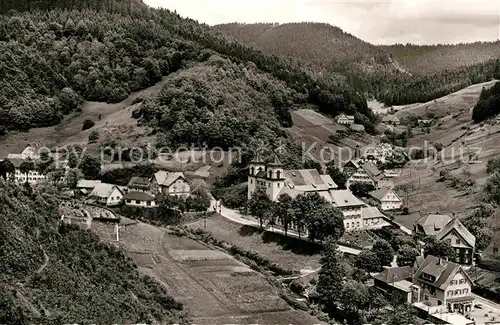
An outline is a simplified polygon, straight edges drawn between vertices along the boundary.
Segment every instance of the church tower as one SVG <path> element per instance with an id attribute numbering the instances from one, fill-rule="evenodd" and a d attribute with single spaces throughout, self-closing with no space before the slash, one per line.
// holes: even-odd
<path id="1" fill-rule="evenodd" d="M 269 196 L 272 201 L 277 201 L 279 194 L 283 187 L 285 178 L 284 172 L 283 165 L 280 161 L 277 155 L 275 154 L 273 162 L 267 165 L 266 174 L 268 181 L 266 182 L 267 188 L 266 190 Z"/>
<path id="2" fill-rule="evenodd" d="M 248 186 L 248 199 L 250 199 L 252 195 L 255 191 L 258 183 L 257 178 L 265 178 L 265 168 L 265 164 L 260 155 L 260 153 L 256 153 L 256 154 L 253 160 L 249 163 Z"/>

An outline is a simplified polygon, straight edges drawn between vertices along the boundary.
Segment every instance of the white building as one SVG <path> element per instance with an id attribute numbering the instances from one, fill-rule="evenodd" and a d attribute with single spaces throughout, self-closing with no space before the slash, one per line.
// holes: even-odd
<path id="1" fill-rule="evenodd" d="M 155 197 L 145 192 L 141 191 L 130 191 L 126 194 L 125 194 L 123 199 L 125 203 L 125 205 L 129 206 L 138 207 L 148 208 L 155 207 L 156 205 Z"/>
<path id="2" fill-rule="evenodd" d="M 19 184 L 28 183 L 32 185 L 38 184 L 40 182 L 46 180 L 46 175 L 38 171 L 36 167 L 36 162 L 30 159 L 8 158 L 9 161 L 14 165 L 15 171 L 13 175 L 9 173 L 6 174 L 7 179 L 13 179 L 15 183 Z M 33 162 L 33 170 L 26 172 L 22 172 L 22 164 L 26 162 Z"/>
<path id="3" fill-rule="evenodd" d="M 40 148 L 42 148 L 42 144 L 40 143 L 36 143 L 32 145 L 28 144 L 23 150 L 20 154 L 8 154 L 7 158 L 10 159 L 23 159 L 21 160 L 27 159 L 31 159 L 36 160 L 40 158 Z"/>
<path id="4" fill-rule="evenodd" d="M 151 188 L 151 183 L 150 179 L 141 177 L 132 177 L 129 182 L 127 186 L 128 187 L 130 191 L 143 192 L 150 192 Z"/>
<path id="5" fill-rule="evenodd" d="M 397 210 L 402 208 L 403 201 L 396 193 L 392 187 L 384 186 L 377 190 L 370 192 L 370 196 L 375 200 L 383 211 L 392 210 Z"/>
<path id="6" fill-rule="evenodd" d="M 258 157 L 249 164 L 248 187 L 248 198 L 249 200 L 259 186 L 265 188 L 267 194 L 272 201 L 277 201 L 280 195 L 285 193 L 294 198 L 300 194 L 317 193 L 328 202 L 332 202 L 332 194 L 338 187 L 334 182 L 329 175 L 322 175 L 315 169 L 291 170 L 284 170 L 282 165 L 276 156 L 273 163 L 266 164 Z"/>
<path id="7" fill-rule="evenodd" d="M 355 120 L 353 115 L 347 115 L 343 113 L 342 113 L 336 117 L 335 120 L 338 124 L 347 125 L 349 125 L 354 124 L 354 120 Z"/>
<path id="8" fill-rule="evenodd" d="M 364 229 L 364 223 L 362 217 L 362 208 L 368 206 L 356 197 L 348 190 L 337 190 L 332 193 L 333 205 L 341 211 L 343 215 L 344 219 L 344 225 L 345 231 L 351 231 L 360 230 Z"/>
<path id="9" fill-rule="evenodd" d="M 95 199 L 97 203 L 99 203 L 108 206 L 116 206 L 121 204 L 124 196 L 123 190 L 117 186 L 112 184 L 105 183 L 101 183 L 96 185 L 90 194 L 90 198 Z"/>
<path id="10" fill-rule="evenodd" d="M 373 185 L 376 189 L 380 188 L 384 186 L 392 186 L 392 182 L 389 178 L 385 176 L 383 172 L 378 169 L 374 164 L 368 162 L 361 164 L 351 160 L 343 166 L 343 171 L 348 177 L 346 184 L 347 189 L 354 183 L 367 183 Z"/>
<path id="11" fill-rule="evenodd" d="M 187 197 L 190 193 L 190 186 L 185 177 L 184 173 L 180 172 L 175 172 L 159 171 L 151 178 L 151 190 L 153 194 L 163 193 L 169 195 Z"/>

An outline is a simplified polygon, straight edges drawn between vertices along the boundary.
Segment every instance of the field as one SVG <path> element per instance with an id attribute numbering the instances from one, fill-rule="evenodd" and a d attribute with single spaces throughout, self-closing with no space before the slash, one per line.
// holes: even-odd
<path id="1" fill-rule="evenodd" d="M 261 255 L 287 269 L 299 271 L 306 273 L 319 268 L 319 260 L 320 256 L 316 250 L 312 247 L 308 252 L 306 247 L 305 251 L 301 251 L 294 245 L 295 240 L 291 238 L 286 238 L 278 234 L 267 232 L 261 232 L 255 227 L 238 224 L 226 219 L 218 214 L 206 220 L 206 229 L 204 226 L 204 220 L 200 220 L 187 226 L 193 229 L 203 229 L 211 233 L 217 238 L 238 246 L 244 249 L 258 252 Z"/>
<path id="2" fill-rule="evenodd" d="M 139 222 L 120 228 L 120 246 L 138 264 L 140 271 L 153 277 L 168 289 L 169 293 L 185 305 L 194 323 L 199 324 L 226 324 L 230 323 L 263 324 L 316 324 L 320 322 L 305 312 L 293 310 L 284 300 L 279 297 L 278 290 L 269 283 L 264 276 L 252 270 L 247 266 L 222 251 L 212 249 L 191 239 L 174 235 L 163 229 Z M 101 233 L 95 228 L 101 237 L 109 239 L 109 229 Z"/>

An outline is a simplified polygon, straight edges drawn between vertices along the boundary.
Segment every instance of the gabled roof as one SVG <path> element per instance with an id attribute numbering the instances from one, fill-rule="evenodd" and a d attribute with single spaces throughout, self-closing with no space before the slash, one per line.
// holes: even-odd
<path id="1" fill-rule="evenodd" d="M 385 218 L 385 215 L 381 213 L 379 209 L 376 207 L 371 206 L 361 207 L 361 215 L 363 219 L 383 218 Z"/>
<path id="2" fill-rule="evenodd" d="M 428 255 L 418 268 L 415 273 L 415 277 L 422 281 L 426 282 L 435 287 L 444 290 L 448 287 L 449 283 L 459 271 L 464 275 L 471 283 L 472 281 L 470 278 L 460 265 L 452 262 L 447 261 L 431 255 Z M 433 276 L 436 280 L 433 282 L 420 278 L 423 273 Z"/>
<path id="3" fill-rule="evenodd" d="M 181 172 L 175 172 L 159 171 L 153 176 L 155 177 L 158 184 L 164 186 L 169 186 L 179 178 L 181 178 L 185 180 L 185 175 Z"/>
<path id="4" fill-rule="evenodd" d="M 338 188 L 337 184 L 333 181 L 329 175 L 322 175 L 315 169 L 302 169 L 298 170 L 286 170 L 284 173 L 285 180 L 285 184 L 293 187 L 298 189 L 302 191 L 313 191 L 326 190 Z"/>
<path id="5" fill-rule="evenodd" d="M 356 197 L 348 190 L 335 190 L 337 191 L 332 191 L 331 196 L 332 194 L 333 203 L 338 207 L 354 207 L 363 206 L 366 204 L 360 200 Z"/>
<path id="6" fill-rule="evenodd" d="M 148 201 L 154 201 L 155 199 L 155 197 L 146 193 L 138 191 L 130 191 L 124 196 L 124 200 L 129 200 Z"/>
<path id="7" fill-rule="evenodd" d="M 375 178 L 376 177 L 378 177 L 383 174 L 382 173 L 373 163 L 367 162 L 362 165 L 361 166 L 362 169 L 366 171 L 368 175 Z"/>
<path id="8" fill-rule="evenodd" d="M 453 218 L 436 236 L 438 240 L 441 240 L 452 231 L 455 230 L 462 238 L 464 240 L 472 247 L 475 247 L 476 239 L 474 235 L 456 218 Z"/>
<path id="9" fill-rule="evenodd" d="M 90 196 L 104 198 L 108 198 L 115 189 L 117 189 L 123 196 L 123 193 L 121 189 L 117 186 L 112 184 L 104 183 L 100 183 L 95 186 L 90 195 Z"/>
<path id="10" fill-rule="evenodd" d="M 388 186 L 384 186 L 379 189 L 376 190 L 369 193 L 372 197 L 379 201 L 383 201 L 381 200 L 388 194 L 386 193 L 392 192 L 401 202 L 401 199 L 393 189 L 393 188 Z"/>
<path id="11" fill-rule="evenodd" d="M 127 186 L 133 188 L 149 188 L 150 184 L 150 180 L 148 178 L 138 177 L 132 177 L 129 182 Z"/>
<path id="12" fill-rule="evenodd" d="M 423 229 L 425 235 L 430 236 L 435 236 L 450 222 L 452 218 L 448 215 L 432 214 L 428 214 L 430 215 L 424 216 L 417 220 L 416 224 Z"/>
<path id="13" fill-rule="evenodd" d="M 75 187 L 80 188 L 87 189 L 94 188 L 96 185 L 101 183 L 101 181 L 99 180 L 92 180 L 80 179 L 79 181 L 78 179 L 77 186 Z"/>
<path id="14" fill-rule="evenodd" d="M 385 269 L 385 270 L 378 274 L 374 276 L 374 278 L 388 284 L 404 280 L 411 279 L 412 275 L 412 268 L 409 266 L 405 266 L 403 267 L 393 267 Z"/>
<path id="15" fill-rule="evenodd" d="M 260 152 L 257 152 L 254 157 L 250 162 L 250 163 L 259 164 L 263 164 L 264 162 L 264 161 L 261 156 Z"/>
<path id="16" fill-rule="evenodd" d="M 268 164 L 268 166 L 276 167 L 283 166 L 283 165 L 279 159 L 279 158 L 275 153 L 274 158 L 274 159 L 272 163 Z"/>
<path id="17" fill-rule="evenodd" d="M 356 168 L 358 168 L 361 166 L 354 160 L 350 160 L 344 164 L 343 168 L 344 168 L 349 165 L 351 165 Z"/>
<path id="18" fill-rule="evenodd" d="M 16 169 L 20 168 L 21 164 L 26 161 L 27 161 L 26 159 L 18 158 L 7 158 L 7 160 L 8 160 L 13 164 Z"/>

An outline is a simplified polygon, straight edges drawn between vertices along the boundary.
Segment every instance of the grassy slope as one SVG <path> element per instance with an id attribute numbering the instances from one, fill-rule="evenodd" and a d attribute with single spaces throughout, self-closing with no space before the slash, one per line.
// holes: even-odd
<path id="1" fill-rule="evenodd" d="M 479 95 L 483 87 L 491 86 L 494 82 L 490 82 L 472 86 L 431 102 L 415 105 L 410 105 L 396 114 L 400 117 L 405 117 L 411 114 L 422 117 L 425 113 L 433 113 L 440 118 L 439 123 L 431 127 L 430 133 L 417 135 L 409 140 L 409 146 L 423 147 L 426 143 L 439 142 L 444 145 L 444 161 L 440 163 L 431 160 L 426 163 L 418 162 L 403 170 L 402 176 L 396 180 L 396 185 L 409 182 L 420 188 L 416 193 L 410 196 L 410 216 L 401 216 L 399 221 L 409 227 L 422 215 L 432 212 L 455 213 L 460 217 L 479 203 L 481 198 L 482 188 L 488 176 L 486 172 L 486 164 L 489 159 L 500 157 L 500 148 L 498 144 L 500 140 L 500 125 L 476 124 L 472 123 L 472 108 L 479 99 Z M 442 169 L 451 169 L 453 174 L 458 175 L 464 170 L 468 170 L 477 184 L 473 191 L 466 193 L 461 193 L 449 187 L 443 182 L 436 182 Z M 495 256 L 492 252 L 492 248 L 500 246 L 500 229 L 495 215 L 491 220 L 491 226 L 497 234 L 489 248 L 485 252 L 487 256 Z M 479 154 L 479 162 L 472 164 L 460 164 L 456 161 L 462 156 L 464 160 L 468 160 L 469 154 L 474 152 Z"/>
<path id="2" fill-rule="evenodd" d="M 45 324 L 64 323 L 119 323 L 150 322 L 154 320 L 161 320 L 168 323 L 181 321 L 181 305 L 168 296 L 165 290 L 149 278 L 139 274 L 131 261 L 113 247 L 100 243 L 97 236 L 72 226 L 58 226 L 57 201 L 50 195 L 31 194 L 15 186 L 9 185 L 0 180 L 0 271 L 0 323 L 17 324 L 32 322 Z"/>

